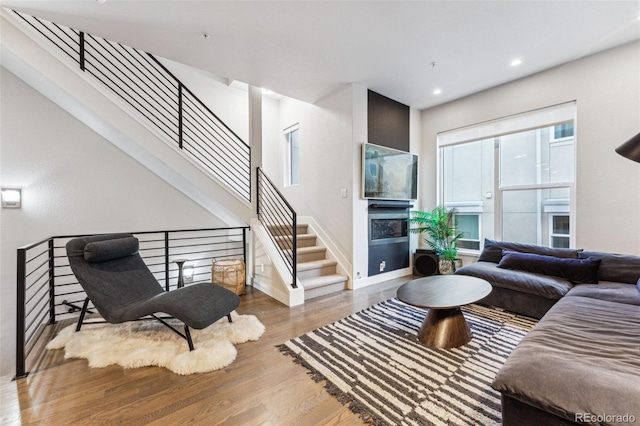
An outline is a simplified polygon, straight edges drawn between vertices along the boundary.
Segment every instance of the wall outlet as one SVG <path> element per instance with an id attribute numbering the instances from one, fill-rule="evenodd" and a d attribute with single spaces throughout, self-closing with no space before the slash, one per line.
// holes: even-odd
<path id="1" fill-rule="evenodd" d="M 347 190 L 346 188 L 342 188 L 340 194 L 341 192 L 341 198 L 347 198 Z"/>
<path id="2" fill-rule="evenodd" d="M 265 267 L 264 264 L 261 264 L 260 267 L 260 272 L 264 272 L 265 271 Z"/>
<path id="3" fill-rule="evenodd" d="M 380 262 L 379 266 L 379 270 L 380 272 L 384 271 L 386 265 L 385 261 L 381 261 L 383 262 Z"/>

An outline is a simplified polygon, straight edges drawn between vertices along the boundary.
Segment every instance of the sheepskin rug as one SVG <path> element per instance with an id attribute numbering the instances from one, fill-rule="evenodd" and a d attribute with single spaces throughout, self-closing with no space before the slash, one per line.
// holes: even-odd
<path id="1" fill-rule="evenodd" d="M 174 332 L 155 320 L 130 322 L 121 324 L 95 324 L 85 323 L 80 332 L 75 332 L 75 324 L 65 328 L 45 347 L 50 350 L 65 349 L 65 358 L 87 358 L 90 368 L 99 368 L 117 364 L 125 368 L 135 368 L 147 366 L 157 366 L 166 368 L 177 374 L 184 375 L 213 371 L 230 365 L 236 359 L 237 351 L 233 345 L 260 339 L 265 330 L 264 325 L 253 315 L 238 315 L 234 310 L 231 323 L 224 317 L 207 328 L 200 330 L 190 329 L 195 348 L 194 352 L 189 350 L 187 342 Z M 167 320 L 177 329 L 183 332 L 183 324 L 175 320 Z"/>

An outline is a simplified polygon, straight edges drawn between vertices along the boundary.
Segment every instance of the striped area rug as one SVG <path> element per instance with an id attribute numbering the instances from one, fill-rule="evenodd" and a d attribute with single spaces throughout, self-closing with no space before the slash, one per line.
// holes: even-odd
<path id="1" fill-rule="evenodd" d="M 495 374 L 518 343 L 537 321 L 529 318 L 478 305 L 470 305 L 462 308 L 473 335 L 472 341 L 457 349 L 434 349 L 426 347 L 417 341 L 416 334 L 424 319 L 426 310 L 410 306 L 396 299 L 391 299 L 279 345 L 278 350 L 294 357 L 296 362 L 306 367 L 316 382 L 324 381 L 326 390 L 368 423 L 378 425 L 497 425 L 501 424 L 500 395 L 490 387 Z"/>

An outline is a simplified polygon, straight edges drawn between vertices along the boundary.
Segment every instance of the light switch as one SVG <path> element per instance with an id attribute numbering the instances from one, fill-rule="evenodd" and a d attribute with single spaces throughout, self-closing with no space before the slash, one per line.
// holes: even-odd
<path id="1" fill-rule="evenodd" d="M 342 188 L 340 192 L 341 196 L 341 198 L 347 198 L 347 190 L 346 188 Z"/>

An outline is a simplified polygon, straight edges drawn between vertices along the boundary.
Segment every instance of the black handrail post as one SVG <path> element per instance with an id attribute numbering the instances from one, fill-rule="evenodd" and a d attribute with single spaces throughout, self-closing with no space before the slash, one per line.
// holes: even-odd
<path id="1" fill-rule="evenodd" d="M 259 217 L 260 213 L 260 206 L 261 200 L 260 195 L 261 175 L 260 177 L 261 171 L 260 167 L 256 167 L 256 213 Z"/>
<path id="2" fill-rule="evenodd" d="M 84 32 L 80 31 L 79 34 L 79 51 L 80 69 L 85 72 L 85 41 Z"/>
<path id="3" fill-rule="evenodd" d="M 246 265 L 247 259 L 247 247 L 246 243 L 247 237 L 246 239 L 247 228 L 242 228 L 243 247 L 243 260 L 245 263 Z"/>
<path id="4" fill-rule="evenodd" d="M 55 274 L 54 239 L 53 237 L 48 240 L 48 251 L 49 259 L 48 263 L 49 269 L 49 324 L 53 324 L 56 322 L 55 307 Z"/>
<path id="5" fill-rule="evenodd" d="M 178 80 L 178 130 L 179 148 L 183 150 L 183 87 L 182 83 Z"/>
<path id="6" fill-rule="evenodd" d="M 292 245 L 292 287 L 297 289 L 297 213 L 293 212 L 293 229 L 292 236 L 293 240 Z"/>
<path id="7" fill-rule="evenodd" d="M 166 291 L 169 291 L 169 231 L 165 231 L 164 234 L 165 256 L 165 287 Z"/>
<path id="8" fill-rule="evenodd" d="M 25 315 L 26 269 L 26 249 L 21 248 L 17 250 L 17 298 L 16 321 L 16 374 L 13 380 L 27 377 L 28 374 L 25 370 L 25 323 L 26 319 Z"/>

